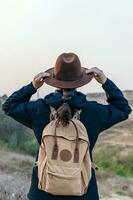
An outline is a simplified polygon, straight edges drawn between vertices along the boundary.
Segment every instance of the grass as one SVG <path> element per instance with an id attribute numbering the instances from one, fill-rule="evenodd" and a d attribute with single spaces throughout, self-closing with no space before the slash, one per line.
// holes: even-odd
<path id="1" fill-rule="evenodd" d="M 21 166 L 21 164 L 15 163 L 10 163 L 7 167 L 6 165 L 6 170 L 9 172 L 17 172 L 23 173 L 26 174 L 24 173 L 29 174 L 31 173 L 31 167 L 33 166 L 29 165 Z"/>
<path id="2" fill-rule="evenodd" d="M 31 170 L 33 166 L 34 160 L 35 159 L 31 156 L 27 155 L 22 155 L 17 153 L 13 153 L 8 151 L 0 151 L 0 171 L 4 171 L 8 173 L 9 171 L 9 173 L 13 173 L 15 172 L 24 174 L 29 176 L 30 174 L 31 176 Z"/>
<path id="3" fill-rule="evenodd" d="M 126 192 L 124 191 L 120 188 L 121 189 L 118 189 L 115 193 L 118 195 L 122 196 L 126 196 Z"/>
<path id="4" fill-rule="evenodd" d="M 14 152 L 19 153 L 25 154 L 33 156 L 35 156 L 37 151 L 38 147 L 37 141 L 35 139 L 31 139 L 20 143 L 19 146 L 13 147 L 8 143 L 7 143 L 4 141 L 0 140 L 0 150 L 5 150 Z"/>
<path id="5" fill-rule="evenodd" d="M 4 150 L 8 150 L 8 144 L 1 140 L 0 141 L 0 149 Z"/>
<path id="6" fill-rule="evenodd" d="M 100 170 L 106 171 L 107 173 L 111 173 L 116 175 L 125 177 L 129 178 L 133 178 L 133 149 L 128 149 L 121 147 L 115 146 L 117 147 L 104 145 L 103 147 L 102 143 L 100 146 L 99 144 L 95 150 L 94 155 L 94 159 L 95 163 L 99 166 Z"/>

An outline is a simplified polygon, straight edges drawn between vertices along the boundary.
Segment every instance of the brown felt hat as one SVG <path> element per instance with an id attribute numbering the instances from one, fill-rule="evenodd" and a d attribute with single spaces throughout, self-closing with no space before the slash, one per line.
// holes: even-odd
<path id="1" fill-rule="evenodd" d="M 60 55 L 59 55 L 57 59 L 54 67 L 47 70 L 44 72 L 50 73 L 50 76 L 44 79 L 44 82 L 49 85 L 53 86 L 57 88 L 77 88 L 82 86 L 88 83 L 92 80 L 93 76 L 92 74 L 87 74 L 84 72 L 88 69 L 84 67 L 81 67 L 81 64 L 79 59 L 77 55 L 73 53 L 64 53 Z"/>

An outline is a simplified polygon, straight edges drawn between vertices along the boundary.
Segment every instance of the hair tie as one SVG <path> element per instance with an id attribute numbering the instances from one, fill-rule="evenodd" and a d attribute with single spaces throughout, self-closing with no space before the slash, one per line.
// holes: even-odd
<path id="1" fill-rule="evenodd" d="M 63 90 L 62 94 L 63 92 L 62 100 L 65 102 L 67 102 L 71 100 L 75 93 L 75 90 L 69 90 L 71 91 L 67 90 Z"/>

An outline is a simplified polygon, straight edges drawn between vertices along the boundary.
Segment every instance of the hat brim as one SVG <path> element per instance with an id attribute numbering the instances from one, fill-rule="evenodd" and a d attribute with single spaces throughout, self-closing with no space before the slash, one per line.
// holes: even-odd
<path id="1" fill-rule="evenodd" d="M 53 76 L 54 68 L 51 68 L 45 71 L 46 72 L 50 74 L 50 76 L 45 78 L 44 81 L 47 84 L 54 87 L 59 88 L 67 89 L 70 88 L 77 88 L 82 86 L 88 83 L 92 80 L 93 76 L 93 74 L 86 74 L 86 72 L 84 72 L 88 69 L 84 67 L 82 67 L 82 77 L 75 81 L 65 81 L 59 80 L 54 77 Z"/>

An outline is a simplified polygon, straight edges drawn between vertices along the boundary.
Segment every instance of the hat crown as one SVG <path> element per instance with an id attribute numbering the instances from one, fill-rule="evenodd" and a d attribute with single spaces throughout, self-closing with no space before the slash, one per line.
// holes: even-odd
<path id="1" fill-rule="evenodd" d="M 82 70 L 80 61 L 77 55 L 73 53 L 64 53 L 59 56 L 58 57 L 55 64 L 54 71 L 54 76 L 57 80 L 68 81 L 75 81 L 82 77 Z"/>

